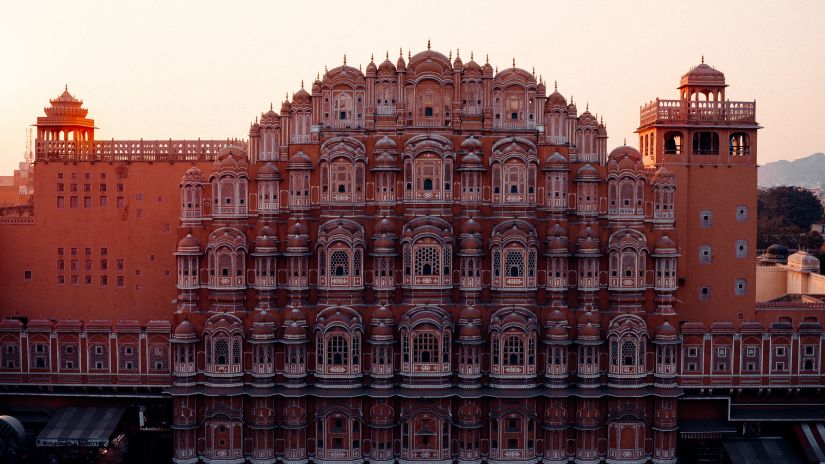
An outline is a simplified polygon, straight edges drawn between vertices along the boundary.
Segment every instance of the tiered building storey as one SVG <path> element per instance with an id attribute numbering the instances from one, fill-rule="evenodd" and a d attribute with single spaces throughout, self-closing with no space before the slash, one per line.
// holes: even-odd
<path id="1" fill-rule="evenodd" d="M 256 119 L 246 141 L 99 141 L 82 103 L 65 90 L 37 121 L 35 215 L 24 218 L 0 218 L 0 298 L 4 319 L 0 324 L 0 405 L 11 411 L 46 405 L 165 405 L 176 463 L 537 462 L 676 463 L 678 447 L 697 438 L 715 438 L 719 422 L 754 435 L 759 430 L 736 419 L 758 417 L 764 406 L 782 412 L 815 401 L 823 382 L 820 308 L 755 308 L 757 128 L 754 102 L 729 101 L 723 74 L 703 62 L 681 77 L 678 100 L 657 100 L 641 108 L 639 150 L 625 145 L 608 151 L 606 125 L 530 73 L 513 65 L 494 73 L 492 66 L 428 50 L 358 69 L 343 63 Z M 703 420 L 709 426 L 694 434 L 690 421 Z"/>

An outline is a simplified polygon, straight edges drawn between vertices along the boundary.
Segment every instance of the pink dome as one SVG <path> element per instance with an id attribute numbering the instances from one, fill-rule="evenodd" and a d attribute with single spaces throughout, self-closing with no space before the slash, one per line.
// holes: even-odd
<path id="1" fill-rule="evenodd" d="M 196 338 L 197 334 L 194 326 L 187 320 L 184 320 L 178 324 L 174 331 L 173 337 L 177 339 L 189 339 Z"/>

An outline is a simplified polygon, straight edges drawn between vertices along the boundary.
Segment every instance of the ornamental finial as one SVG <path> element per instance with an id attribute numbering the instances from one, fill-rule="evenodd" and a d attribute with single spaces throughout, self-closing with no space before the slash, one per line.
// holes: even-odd
<path id="1" fill-rule="evenodd" d="M 427 49 L 430 50 L 431 48 L 431 42 L 429 38 L 427 44 Z"/>
<path id="2" fill-rule="evenodd" d="M 702 53 L 701 58 L 701 63 L 704 64 L 704 56 Z"/>
<path id="3" fill-rule="evenodd" d="M 554 80 L 554 90 L 557 91 L 557 80 Z"/>

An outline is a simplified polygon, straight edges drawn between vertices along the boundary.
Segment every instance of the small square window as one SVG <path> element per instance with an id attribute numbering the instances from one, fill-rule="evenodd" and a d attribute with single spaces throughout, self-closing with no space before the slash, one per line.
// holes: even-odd
<path id="1" fill-rule="evenodd" d="M 28 281 L 32 280 L 32 271 L 30 270 L 25 270 L 24 273 L 24 280 L 26 280 Z"/>
<path id="2" fill-rule="evenodd" d="M 699 253 L 699 257 L 700 263 L 707 264 L 712 262 L 712 247 L 709 245 L 700 246 Z"/>
<path id="3" fill-rule="evenodd" d="M 427 117 L 432 117 L 434 113 L 432 107 L 425 107 L 424 112 L 424 116 Z"/>
<path id="4" fill-rule="evenodd" d="M 737 221 L 742 222 L 747 221 L 748 219 L 748 210 L 747 206 L 742 205 L 738 205 L 736 211 L 736 217 Z"/>
<path id="5" fill-rule="evenodd" d="M 744 279 L 736 279 L 735 284 L 735 294 L 739 296 L 745 295 L 746 293 L 746 280 Z"/>
<path id="6" fill-rule="evenodd" d="M 700 288 L 700 292 L 699 299 L 702 301 L 709 301 L 711 298 L 711 288 L 709 287 L 702 287 Z"/>
<path id="7" fill-rule="evenodd" d="M 811 345 L 805 345 L 803 350 L 805 356 L 814 356 L 815 346 Z"/>
<path id="8" fill-rule="evenodd" d="M 746 258 L 748 253 L 747 248 L 747 241 L 745 240 L 737 240 L 736 243 L 736 257 L 741 259 L 742 258 Z"/>
<path id="9" fill-rule="evenodd" d="M 699 215 L 700 223 L 700 228 L 708 228 L 712 226 L 712 212 L 709 210 L 702 210 Z"/>

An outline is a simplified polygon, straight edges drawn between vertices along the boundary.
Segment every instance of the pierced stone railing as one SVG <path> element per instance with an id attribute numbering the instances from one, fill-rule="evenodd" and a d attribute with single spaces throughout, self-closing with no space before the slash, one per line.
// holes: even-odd
<path id="1" fill-rule="evenodd" d="M 681 100 L 663 100 L 658 99 L 642 107 L 640 111 L 640 125 L 645 125 L 663 121 L 713 121 L 736 122 L 746 122 L 755 123 L 755 102 L 723 101 L 719 102 L 707 101 L 689 101 L 685 106 Z"/>
<path id="2" fill-rule="evenodd" d="M 247 142 L 239 139 L 228 139 L 224 140 L 139 140 L 81 141 L 37 140 L 35 149 L 36 161 L 130 161 L 134 162 L 175 161 L 213 161 L 220 150 L 227 146 L 238 146 L 247 150 Z"/>

